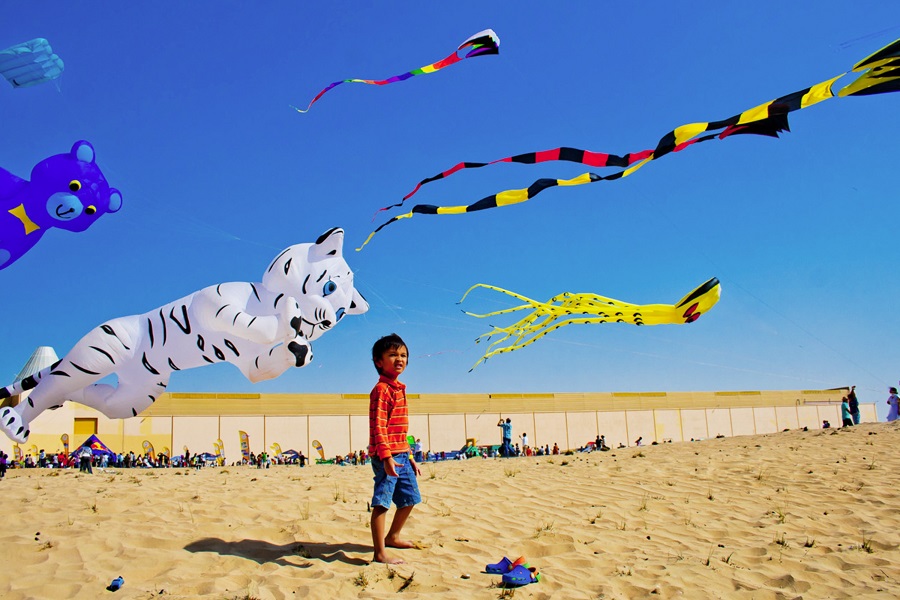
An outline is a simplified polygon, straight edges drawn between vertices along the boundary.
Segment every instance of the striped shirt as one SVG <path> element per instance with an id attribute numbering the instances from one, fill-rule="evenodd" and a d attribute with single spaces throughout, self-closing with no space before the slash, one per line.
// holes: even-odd
<path id="1" fill-rule="evenodd" d="M 369 419 L 370 440 L 368 450 L 369 454 L 383 460 L 394 454 L 409 453 L 410 447 L 407 439 L 408 427 L 408 408 L 405 390 L 406 386 L 401 382 L 381 376 L 370 394 Z"/>

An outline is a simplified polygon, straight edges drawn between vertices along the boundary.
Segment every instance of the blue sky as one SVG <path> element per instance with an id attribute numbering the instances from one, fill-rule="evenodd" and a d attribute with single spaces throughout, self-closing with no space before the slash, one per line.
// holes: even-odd
<path id="1" fill-rule="evenodd" d="M 376 379 L 368 354 L 375 338 L 396 331 L 408 341 L 412 360 L 404 381 L 416 392 L 658 391 L 828 388 L 856 384 L 862 402 L 876 402 L 883 418 L 888 386 L 897 384 L 900 294 L 896 149 L 900 95 L 834 99 L 796 113 L 781 140 L 746 135 L 706 144 L 660 159 L 625 180 L 547 191 L 523 205 L 459 216 L 421 216 L 386 227 L 361 253 L 353 250 L 384 217 L 371 218 L 378 208 L 396 202 L 420 180 L 463 160 L 482 161 L 564 145 L 619 154 L 653 147 L 661 136 L 680 124 L 720 119 L 847 71 L 856 62 L 900 36 L 900 5 L 881 1 L 794 3 L 568 2 L 251 2 L 8 3 L 3 7 L 0 47 L 45 36 L 67 65 L 60 81 L 23 90 L 0 86 L 0 166 L 27 179 L 35 162 L 89 139 L 109 183 L 123 192 L 124 207 L 81 234 L 50 230 L 32 251 L 0 274 L 0 373 L 11 380 L 37 345 L 52 345 L 61 356 L 87 331 L 112 317 L 140 313 L 213 283 L 257 280 L 278 250 L 340 225 L 347 233 L 345 255 L 371 308 L 314 342 L 315 362 L 268 382 L 253 385 L 229 364 L 175 373 L 168 391 L 365 393 Z M 690 326 L 569 326 L 468 372 L 485 348 L 473 340 L 490 327 L 459 309 L 484 312 L 510 305 L 490 291 L 459 299 L 472 283 L 491 283 L 542 301 L 563 291 L 591 292 L 636 303 L 672 303 L 713 275 L 722 281 L 722 301 Z M 462 173 L 422 189 L 417 202 L 456 206 L 545 177 L 570 178 L 587 170 L 578 164 L 502 165 Z M 338 78 L 387 78 L 443 58 L 468 36 L 490 26 L 501 37 L 501 55 L 467 60 L 439 72 L 384 87 L 348 83 L 330 91 L 305 116 L 292 111 Z"/>

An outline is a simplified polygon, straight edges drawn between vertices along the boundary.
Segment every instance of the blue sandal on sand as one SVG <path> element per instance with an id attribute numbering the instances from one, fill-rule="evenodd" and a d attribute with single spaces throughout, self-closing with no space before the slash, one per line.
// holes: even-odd
<path id="1" fill-rule="evenodd" d="M 486 565 L 485 572 L 491 574 L 503 574 L 509 572 L 514 568 L 521 565 L 528 567 L 528 564 L 524 556 L 521 556 L 514 561 L 510 561 L 507 557 L 503 557 L 503 559 L 497 563 Z"/>
<path id="2" fill-rule="evenodd" d="M 502 575 L 502 581 L 504 585 L 519 586 L 526 585 L 540 581 L 541 576 L 536 567 L 527 567 L 523 565 L 517 565 L 508 572 Z"/>

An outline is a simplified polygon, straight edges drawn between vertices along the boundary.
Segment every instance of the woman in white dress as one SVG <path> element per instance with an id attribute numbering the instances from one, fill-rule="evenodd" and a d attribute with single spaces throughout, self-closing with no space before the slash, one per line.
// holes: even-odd
<path id="1" fill-rule="evenodd" d="M 900 408 L 897 407 L 900 405 L 900 399 L 897 394 L 897 388 L 891 386 L 890 391 L 890 395 L 887 402 L 890 408 L 887 417 L 887 421 L 889 422 L 897 420 L 900 415 Z"/>

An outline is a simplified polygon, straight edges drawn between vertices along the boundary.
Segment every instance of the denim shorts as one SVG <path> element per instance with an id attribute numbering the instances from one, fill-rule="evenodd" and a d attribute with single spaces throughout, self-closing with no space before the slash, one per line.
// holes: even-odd
<path id="1" fill-rule="evenodd" d="M 392 501 L 399 508 L 413 505 L 421 502 L 421 498 L 417 483 L 416 475 L 410 463 L 408 453 L 393 455 L 396 466 L 397 477 L 389 476 L 384 469 L 384 462 L 376 456 L 372 456 L 371 462 L 374 473 L 374 493 L 371 506 L 380 506 L 386 508 L 390 508 Z"/>

